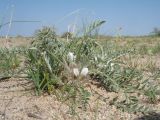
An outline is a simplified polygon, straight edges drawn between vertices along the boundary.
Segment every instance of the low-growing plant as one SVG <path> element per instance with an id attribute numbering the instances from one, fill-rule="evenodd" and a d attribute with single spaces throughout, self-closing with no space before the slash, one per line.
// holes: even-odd
<path id="1" fill-rule="evenodd" d="M 145 95 L 147 96 L 149 102 L 154 104 L 155 103 L 156 103 L 158 99 L 157 98 L 157 90 L 158 86 L 151 86 L 145 91 Z"/>
<path id="2" fill-rule="evenodd" d="M 140 47 L 136 49 L 139 50 L 137 52 L 143 55 L 148 54 L 149 48 L 148 50 L 148 46 L 144 45 L 140 45 L 142 46 L 138 46 Z"/>
<path id="3" fill-rule="evenodd" d="M 64 32 L 61 37 L 67 39 L 71 39 L 73 36 L 74 35 L 70 32 Z"/>
<path id="4" fill-rule="evenodd" d="M 152 54 L 156 54 L 160 53 L 160 43 L 156 44 L 152 49 Z"/>
<path id="5" fill-rule="evenodd" d="M 46 41 L 47 43 L 47 40 L 54 40 L 55 39 L 57 35 L 56 34 L 55 28 L 54 27 L 50 27 L 44 26 L 43 28 L 36 30 L 35 34 L 35 38 L 33 42 L 34 44 L 39 43 L 40 44 L 41 43 L 45 44 Z"/>
<path id="6" fill-rule="evenodd" d="M 138 69 L 136 65 L 126 65 L 126 61 L 122 61 L 123 57 L 132 55 L 136 53 L 138 48 L 134 48 L 134 46 L 125 48 L 123 48 L 116 43 L 112 42 L 107 42 L 103 45 L 101 44 L 93 37 L 96 29 L 102 25 L 106 21 L 96 21 L 85 27 L 84 33 L 81 34 L 81 36 L 75 36 L 70 38 L 67 42 L 58 37 L 56 37 L 54 32 L 49 28 L 44 30 L 40 30 L 36 35 L 31 48 L 29 48 L 27 53 L 28 57 L 28 63 L 27 67 L 29 76 L 34 83 L 36 90 L 37 96 L 44 92 L 48 92 L 50 94 L 55 94 L 59 100 L 67 103 L 69 99 L 70 113 L 75 115 L 77 108 L 84 110 L 87 110 L 87 106 L 89 101 L 90 93 L 85 89 L 84 84 L 88 81 L 88 77 L 99 82 L 101 86 L 108 91 L 115 92 L 121 92 L 126 94 L 124 101 L 116 101 L 119 99 L 119 95 L 113 103 L 113 104 L 122 110 L 135 113 L 140 112 L 144 113 L 148 110 L 145 106 L 141 105 L 139 101 L 137 96 L 132 96 L 133 93 L 147 96 L 153 103 L 156 98 L 155 94 L 154 94 L 157 90 L 146 88 L 149 84 L 148 80 L 144 80 L 143 72 Z M 143 48 L 142 51 L 145 53 L 148 48 Z"/>
<path id="7" fill-rule="evenodd" d="M 4 74 L 14 74 L 14 70 L 18 67 L 19 67 L 20 61 L 18 57 L 18 51 L 16 49 L 12 49 L 12 50 L 7 49 L 3 48 L 5 49 L 0 49 L 0 57 L 1 55 L 0 60 L 0 72 Z"/>
<path id="8" fill-rule="evenodd" d="M 138 113 L 139 112 L 145 114 L 149 112 L 150 111 L 152 110 L 148 109 L 150 108 L 143 105 L 140 105 L 138 102 L 138 98 L 134 96 L 126 96 L 126 99 L 121 101 L 117 101 L 118 99 L 118 97 L 115 97 L 111 102 L 110 100 L 110 105 L 115 105 L 117 108 L 123 110 L 121 111 L 126 111 L 130 113 Z"/>
<path id="9" fill-rule="evenodd" d="M 150 58 L 149 58 L 147 63 L 146 64 L 145 68 L 146 66 L 146 70 L 147 70 L 153 73 L 155 71 L 158 69 L 156 65 L 156 62 L 154 61 Z"/>

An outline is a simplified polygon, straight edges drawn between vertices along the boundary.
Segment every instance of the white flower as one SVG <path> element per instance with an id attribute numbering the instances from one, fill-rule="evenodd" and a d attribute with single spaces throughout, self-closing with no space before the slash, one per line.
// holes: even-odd
<path id="1" fill-rule="evenodd" d="M 83 76 L 87 76 L 88 72 L 88 68 L 86 67 L 84 67 L 81 71 L 81 75 Z"/>
<path id="2" fill-rule="evenodd" d="M 98 61 L 97 57 L 95 55 L 94 60 L 97 62 Z"/>
<path id="3" fill-rule="evenodd" d="M 45 61 L 50 72 L 52 73 L 52 69 L 49 61 L 50 61 L 49 57 L 47 57 L 46 52 L 45 50 L 43 53 L 40 54 L 42 54 Z"/>
<path id="4" fill-rule="evenodd" d="M 97 65 L 99 66 L 97 67 L 102 68 L 106 68 L 108 66 L 106 65 L 101 63 Z"/>
<path id="5" fill-rule="evenodd" d="M 75 53 L 69 52 L 67 56 L 68 60 L 72 62 L 75 61 L 76 57 L 74 54 Z"/>
<path id="6" fill-rule="evenodd" d="M 114 65 L 116 64 L 112 63 L 110 64 L 111 68 L 111 71 L 115 70 L 114 69 Z"/>
<path id="7" fill-rule="evenodd" d="M 73 72 L 76 77 L 79 76 L 79 72 L 78 68 L 73 68 Z"/>

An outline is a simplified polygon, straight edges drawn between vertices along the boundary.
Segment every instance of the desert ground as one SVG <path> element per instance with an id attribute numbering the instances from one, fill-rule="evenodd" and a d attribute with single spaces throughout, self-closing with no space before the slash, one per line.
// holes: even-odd
<path id="1" fill-rule="evenodd" d="M 35 95 L 35 86 L 33 82 L 30 78 L 26 77 L 26 74 L 20 73 L 14 76 L 3 76 L 3 70 L 0 70 L 0 120 L 76 120 L 136 120 L 160 120 L 160 101 L 159 94 L 156 95 L 155 102 L 153 99 L 153 103 L 148 101 L 148 98 L 142 94 L 140 95 L 137 93 L 129 93 L 134 95 L 139 97 L 140 103 L 142 103 L 150 108 L 154 109 L 156 112 L 145 115 L 140 112 L 134 113 L 121 110 L 111 103 L 115 97 L 119 96 L 119 101 L 125 99 L 125 93 L 120 91 L 116 92 L 106 90 L 98 81 L 94 80 L 90 77 L 85 78 L 87 82 L 84 84 L 84 88 L 91 93 L 90 99 L 88 101 L 88 105 L 86 110 L 82 110 L 82 106 L 78 106 L 73 110 L 69 103 L 63 100 L 60 100 L 55 94 L 51 94 L 44 92 L 40 95 Z M 151 76 L 150 84 L 156 81 L 155 85 L 160 85 L 160 78 L 159 74 L 160 66 L 160 48 L 154 51 L 155 46 L 160 42 L 160 38 L 158 37 L 153 38 L 149 37 L 126 37 L 118 38 L 118 40 L 114 40 L 115 38 L 109 38 L 100 38 L 99 42 L 105 45 L 109 41 L 114 44 L 115 42 L 120 47 L 128 47 L 129 50 L 131 46 L 137 48 L 140 55 L 126 56 L 121 58 L 122 61 L 124 61 L 125 65 L 135 67 L 139 70 L 143 71 L 144 78 Z M 9 48 L 7 49 L 18 48 L 26 48 L 30 47 L 33 40 L 32 38 L 18 37 L 8 38 L 10 39 L 0 38 L 0 49 Z M 20 68 L 25 69 L 25 64 L 27 64 L 24 57 L 20 57 L 20 63 L 15 70 Z M 152 75 L 157 74 L 154 76 Z M 5 63 L 0 63 L 1 64 Z"/>

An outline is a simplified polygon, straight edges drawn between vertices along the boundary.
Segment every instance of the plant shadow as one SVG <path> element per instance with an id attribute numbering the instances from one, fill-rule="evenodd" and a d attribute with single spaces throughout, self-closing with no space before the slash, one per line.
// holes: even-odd
<path id="1" fill-rule="evenodd" d="M 155 113 L 150 113 L 147 115 L 145 115 L 141 117 L 134 119 L 135 120 L 160 120 L 160 113 L 157 113 L 153 112 Z"/>

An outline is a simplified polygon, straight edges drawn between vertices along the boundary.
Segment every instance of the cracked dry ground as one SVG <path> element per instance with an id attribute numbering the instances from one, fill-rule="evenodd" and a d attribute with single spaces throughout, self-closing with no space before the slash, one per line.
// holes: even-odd
<path id="1" fill-rule="evenodd" d="M 54 95 L 42 94 L 44 95 L 39 96 L 35 96 L 35 92 L 34 91 L 32 82 L 29 81 L 24 79 L 16 78 L 10 78 L 10 79 L 2 81 L 0 81 L 0 120 L 77 120 L 82 120 L 86 119 L 87 120 L 116 120 L 128 120 L 132 119 L 136 117 L 135 115 L 122 112 L 118 110 L 113 106 L 109 106 L 109 101 L 114 97 L 117 95 L 114 93 L 108 93 L 104 90 L 102 88 L 98 88 L 94 85 L 91 84 L 90 87 L 89 87 L 85 89 L 89 89 L 92 94 L 87 111 L 77 110 L 78 111 L 78 115 L 72 116 L 69 111 L 70 110 L 68 106 L 64 103 L 59 102 Z"/>

